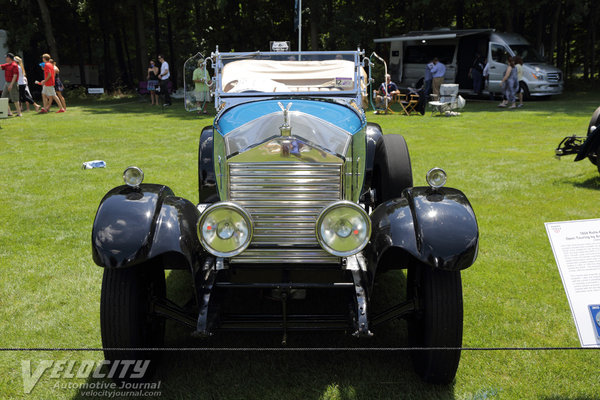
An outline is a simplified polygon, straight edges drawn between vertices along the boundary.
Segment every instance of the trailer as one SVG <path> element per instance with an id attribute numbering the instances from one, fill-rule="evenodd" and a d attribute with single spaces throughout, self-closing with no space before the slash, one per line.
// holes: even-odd
<path id="1" fill-rule="evenodd" d="M 462 30 L 439 29 L 428 31 L 414 31 L 399 36 L 375 39 L 374 43 L 389 43 L 390 47 L 389 61 L 391 78 L 404 87 L 421 87 L 423 83 L 425 67 L 435 56 L 446 65 L 445 83 L 458 83 L 461 92 L 471 92 L 474 84 L 469 76 L 469 70 L 477 53 L 488 63 L 489 77 L 484 92 L 498 93 L 502 91 L 500 83 L 506 71 L 508 56 L 520 56 L 524 62 L 522 86 L 526 96 L 548 96 L 561 94 L 564 86 L 563 75 L 561 70 L 545 62 L 532 45 L 519 34 L 497 32 L 493 29 L 474 29 Z"/>

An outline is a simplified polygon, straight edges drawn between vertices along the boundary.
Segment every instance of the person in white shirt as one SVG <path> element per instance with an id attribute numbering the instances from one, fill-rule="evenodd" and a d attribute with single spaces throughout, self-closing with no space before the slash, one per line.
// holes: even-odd
<path id="1" fill-rule="evenodd" d="M 162 55 L 158 55 L 158 59 L 161 64 L 160 70 L 160 74 L 158 76 L 160 80 L 160 86 L 161 92 L 164 97 L 164 106 L 171 106 L 171 99 L 170 94 L 168 90 L 168 84 L 170 76 L 169 65 L 166 61 Z"/>
<path id="2" fill-rule="evenodd" d="M 15 56 L 15 60 L 17 63 L 19 74 L 18 82 L 19 90 L 20 101 L 22 105 L 27 104 L 27 111 L 30 111 L 30 104 L 34 106 L 37 112 L 40 107 L 33 99 L 30 92 L 29 92 L 27 79 L 23 62 L 19 56 Z"/>

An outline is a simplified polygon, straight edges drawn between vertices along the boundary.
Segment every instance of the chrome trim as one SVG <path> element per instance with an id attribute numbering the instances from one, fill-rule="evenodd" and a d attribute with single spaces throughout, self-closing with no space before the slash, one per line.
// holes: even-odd
<path id="1" fill-rule="evenodd" d="M 130 166 L 126 168 L 123 173 L 123 179 L 126 185 L 131 187 L 138 188 L 141 183 L 143 182 L 144 176 L 143 170 L 136 166 Z M 140 182 L 136 185 L 132 185 L 128 183 L 125 177 L 126 173 L 130 170 L 135 170 L 139 173 L 141 177 Z"/>
<path id="2" fill-rule="evenodd" d="M 321 249 L 292 249 L 294 250 L 272 249 L 248 248 L 241 254 L 231 259 L 231 263 L 247 263 L 278 264 L 282 263 L 291 264 L 336 264 L 340 262 L 340 258 L 333 256 Z"/>
<path id="3" fill-rule="evenodd" d="M 262 52 L 258 51 L 252 52 L 231 52 L 221 53 L 217 47 L 210 57 L 215 73 L 214 79 L 216 83 L 214 93 L 215 109 L 220 110 L 226 99 L 233 100 L 232 103 L 239 102 L 250 101 L 257 98 L 277 97 L 308 97 L 317 98 L 321 97 L 328 98 L 340 98 L 347 97 L 354 100 L 357 104 L 361 104 L 363 88 L 361 84 L 363 61 L 365 54 L 364 50 L 358 49 L 355 51 L 313 51 L 297 52 L 293 51 L 283 52 Z M 300 61 L 302 56 L 317 55 L 352 55 L 354 59 L 354 82 L 352 90 L 342 90 L 334 92 L 290 92 L 256 93 L 230 93 L 222 91 L 222 71 L 225 65 L 223 61 L 226 60 L 268 57 L 273 54 L 280 56 L 297 56 Z M 367 75 L 365 85 L 371 81 L 371 77 Z"/>
<path id="4" fill-rule="evenodd" d="M 331 254 L 336 256 L 345 257 L 350 257 L 362 251 L 369 241 L 371 236 L 371 221 L 369 216 L 365 209 L 353 202 L 343 200 L 331 204 L 322 210 L 317 219 L 315 226 L 315 235 L 321 247 Z M 367 226 L 367 233 L 363 242 L 357 247 L 351 251 L 341 252 L 329 247 L 322 238 L 320 232 L 320 227 L 324 217 L 332 210 L 341 207 L 346 207 L 351 208 L 359 212 L 363 217 Z"/>
<path id="5" fill-rule="evenodd" d="M 230 184 L 229 189 L 230 199 L 247 210 L 254 222 L 254 235 L 249 247 L 241 254 L 231 259 L 231 263 L 339 263 L 340 259 L 331 255 L 321 248 L 314 233 L 316 219 L 322 209 L 332 203 L 340 200 L 342 187 L 341 178 L 341 159 L 336 163 L 321 163 L 293 161 L 249 163 L 229 162 Z"/>
<path id="6" fill-rule="evenodd" d="M 445 171 L 441 168 L 437 167 L 434 167 L 429 170 L 426 175 L 426 180 L 429 185 L 432 189 L 438 189 L 442 187 L 446 184 L 447 180 L 447 175 Z M 438 171 L 442 173 L 444 177 L 444 181 L 440 184 L 437 185 L 432 183 L 432 176 L 434 173 L 438 173 Z"/>
<path id="7" fill-rule="evenodd" d="M 232 202 L 225 201 L 216 203 L 207 208 L 201 215 L 196 227 L 198 237 L 203 247 L 210 253 L 218 257 L 232 257 L 241 253 L 247 248 L 252 241 L 253 237 L 254 225 L 253 221 L 249 213 L 241 206 Z M 244 219 L 248 226 L 248 239 L 238 248 L 229 252 L 221 252 L 214 249 L 207 243 L 202 234 L 202 226 L 208 215 L 209 215 L 214 209 L 227 208 L 237 211 Z"/>
<path id="8" fill-rule="evenodd" d="M 224 140 L 222 135 L 215 130 L 213 136 L 214 165 L 216 184 L 220 200 L 228 200 L 227 184 L 228 180 L 227 167 L 227 163 L 223 161 L 226 160 L 226 153 Z"/>

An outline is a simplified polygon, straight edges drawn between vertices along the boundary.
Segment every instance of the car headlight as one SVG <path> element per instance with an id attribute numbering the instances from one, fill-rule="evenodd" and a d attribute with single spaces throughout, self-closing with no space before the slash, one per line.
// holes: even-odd
<path id="1" fill-rule="evenodd" d="M 356 254 L 364 248 L 370 239 L 371 229 L 370 218 L 364 209 L 357 204 L 347 201 L 339 201 L 328 206 L 321 212 L 317 220 L 316 229 L 316 235 L 319 242 L 323 249 L 335 256 L 346 257 Z"/>
<path id="2" fill-rule="evenodd" d="M 125 169 L 123 173 L 123 177 L 125 184 L 131 187 L 139 187 L 143 180 L 144 176 L 143 171 L 139 168 L 135 166 L 130 166 Z"/>
<path id="3" fill-rule="evenodd" d="M 253 225 L 252 220 L 249 215 L 242 207 L 230 202 L 219 202 L 207 208 L 202 214 L 197 226 L 198 234 L 201 243 L 206 250 L 212 254 L 219 257 L 231 257 L 239 254 L 245 250 L 251 241 L 253 229 Z"/>
<path id="4" fill-rule="evenodd" d="M 427 172 L 426 179 L 427 183 L 429 184 L 432 189 L 438 189 L 444 186 L 447 180 L 447 176 L 444 170 L 440 168 L 436 167 L 431 169 Z"/>

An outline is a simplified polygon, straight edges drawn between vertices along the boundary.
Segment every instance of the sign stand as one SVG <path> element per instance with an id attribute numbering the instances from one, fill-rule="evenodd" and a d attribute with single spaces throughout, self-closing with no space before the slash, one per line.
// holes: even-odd
<path id="1" fill-rule="evenodd" d="M 582 347 L 600 347 L 600 219 L 583 220 L 545 223 L 546 229 L 568 300 Z"/>

